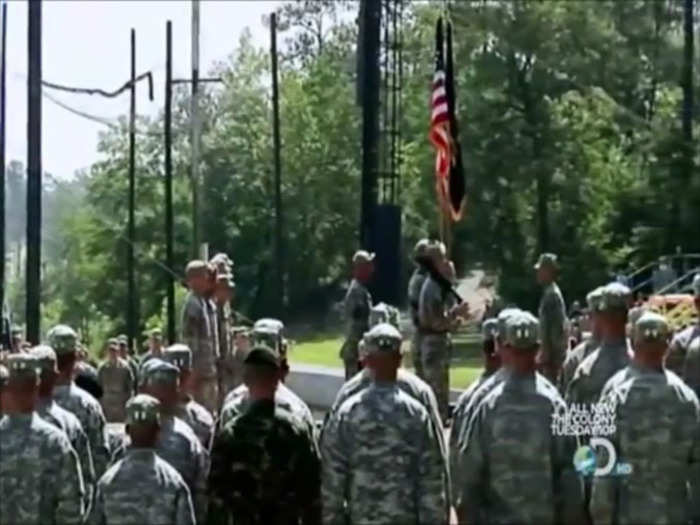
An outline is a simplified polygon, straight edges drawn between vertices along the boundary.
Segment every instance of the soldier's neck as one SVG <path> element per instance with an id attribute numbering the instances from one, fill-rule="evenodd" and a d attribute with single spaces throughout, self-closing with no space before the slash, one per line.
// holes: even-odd
<path id="1" fill-rule="evenodd" d="M 622 345 L 626 343 L 626 331 L 624 327 L 620 329 L 616 329 L 611 331 L 603 338 L 602 343 L 605 346 L 615 346 Z"/>
<path id="2" fill-rule="evenodd" d="M 67 386 L 71 384 L 73 379 L 73 370 L 68 371 L 64 371 L 60 372 L 56 380 L 56 386 Z"/>
<path id="3" fill-rule="evenodd" d="M 635 352 L 633 359 L 634 363 L 641 368 L 659 372 L 663 372 L 663 356 L 656 355 L 643 352 Z"/>

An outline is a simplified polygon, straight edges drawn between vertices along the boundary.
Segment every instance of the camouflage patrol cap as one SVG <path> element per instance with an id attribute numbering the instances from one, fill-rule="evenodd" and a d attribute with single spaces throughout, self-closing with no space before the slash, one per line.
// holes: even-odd
<path id="1" fill-rule="evenodd" d="M 185 272 L 185 277 L 188 278 L 192 277 L 196 275 L 200 275 L 208 273 L 212 268 L 208 263 L 202 260 L 192 260 L 186 265 Z"/>
<path id="2" fill-rule="evenodd" d="M 634 323 L 633 330 L 633 341 L 656 342 L 668 341 L 672 334 L 670 327 L 665 317 L 653 312 L 646 312 Z"/>
<path id="3" fill-rule="evenodd" d="M 159 400 L 152 396 L 145 394 L 138 394 L 127 401 L 126 406 L 126 425 L 143 424 L 160 424 L 160 418 L 161 404 Z"/>
<path id="4" fill-rule="evenodd" d="M 162 337 L 162 329 L 157 327 L 152 329 L 148 332 L 148 336 L 153 337 Z"/>
<path id="5" fill-rule="evenodd" d="M 123 334 L 121 334 L 117 337 L 117 341 L 119 345 L 128 345 L 128 339 L 127 335 Z"/>
<path id="6" fill-rule="evenodd" d="M 364 351 L 365 355 L 369 355 L 380 352 L 401 352 L 402 336 L 398 329 L 389 323 L 380 323 L 364 334 L 363 340 L 364 342 Z"/>
<path id="7" fill-rule="evenodd" d="M 425 258 L 435 262 L 443 261 L 446 257 L 447 252 L 445 244 L 439 241 L 434 241 L 427 244 L 425 251 Z"/>
<path id="8" fill-rule="evenodd" d="M 556 254 L 550 253 L 542 253 L 539 257 L 534 267 L 536 271 L 537 270 L 542 267 L 549 268 L 558 269 L 558 258 Z"/>
<path id="9" fill-rule="evenodd" d="M 599 298 L 597 311 L 605 313 L 606 312 L 625 312 L 628 310 L 629 302 L 631 295 L 631 290 L 626 286 L 616 282 L 613 282 L 602 287 L 600 300 Z"/>
<path id="10" fill-rule="evenodd" d="M 522 311 L 518 308 L 510 307 L 512 308 L 506 308 L 499 313 L 497 319 L 497 330 L 496 335 L 497 339 L 502 341 L 506 334 L 506 324 L 508 319 L 512 316 L 517 314 Z"/>
<path id="11" fill-rule="evenodd" d="M 40 373 L 40 365 L 35 356 L 27 353 L 10 354 L 5 362 L 9 372 L 9 379 L 37 379 Z"/>
<path id="12" fill-rule="evenodd" d="M 165 361 L 176 366 L 180 370 L 188 370 L 192 368 L 192 354 L 191 350 L 187 345 L 178 343 L 171 345 L 164 350 L 162 358 Z"/>
<path id="13" fill-rule="evenodd" d="M 9 372 L 6 366 L 2 364 L 0 364 L 0 388 L 4 387 L 9 381 Z"/>
<path id="14" fill-rule="evenodd" d="M 359 250 L 354 253 L 352 260 L 352 265 L 364 264 L 372 262 L 375 258 L 375 254 L 368 252 L 364 250 Z"/>
<path id="15" fill-rule="evenodd" d="M 413 254 L 414 260 L 425 256 L 427 247 L 430 243 L 429 239 L 423 238 L 418 241 L 414 247 Z"/>
<path id="16" fill-rule="evenodd" d="M 254 329 L 264 327 L 269 327 L 281 333 L 284 329 L 284 323 L 278 319 L 272 318 L 261 318 L 255 322 L 253 327 Z"/>
<path id="17" fill-rule="evenodd" d="M 13 336 L 17 335 L 21 335 L 24 333 L 23 332 L 22 328 L 17 325 L 13 325 L 11 329 L 11 335 Z"/>
<path id="18" fill-rule="evenodd" d="M 490 318 L 483 321 L 482 326 L 482 334 L 485 340 L 494 340 L 497 335 L 498 331 L 498 318 Z"/>
<path id="19" fill-rule="evenodd" d="M 587 305 L 590 311 L 594 312 L 598 311 L 598 307 L 600 300 L 602 297 L 602 291 L 603 287 L 598 287 L 588 293 L 586 297 Z"/>
<path id="20" fill-rule="evenodd" d="M 700 296 L 700 273 L 697 273 L 694 278 L 692 282 L 692 286 L 693 292 L 695 296 Z"/>
<path id="21" fill-rule="evenodd" d="M 276 368 L 280 368 L 280 361 L 279 356 L 271 347 L 264 345 L 257 345 L 250 350 L 244 360 L 244 364 L 259 366 L 266 366 Z"/>
<path id="22" fill-rule="evenodd" d="M 78 337 L 75 331 L 69 326 L 60 324 L 55 326 L 49 330 L 47 337 L 49 345 L 53 348 L 57 355 L 66 355 L 77 351 L 78 347 Z"/>
<path id="23" fill-rule="evenodd" d="M 140 376 L 142 385 L 146 385 L 158 383 L 161 384 L 176 385 L 179 379 L 180 371 L 176 366 L 159 358 L 153 358 L 146 362 L 140 370 L 139 376 Z"/>
<path id="24" fill-rule="evenodd" d="M 49 345 L 39 345 L 32 348 L 30 352 L 36 359 L 42 371 L 47 372 L 56 371 L 57 359 L 55 351 Z"/>
<path id="25" fill-rule="evenodd" d="M 230 269 L 233 267 L 234 263 L 227 254 L 222 252 L 215 255 L 210 259 L 209 264 L 217 268 L 217 271 L 224 273 L 229 273 Z"/>
<path id="26" fill-rule="evenodd" d="M 506 323 L 504 343 L 514 348 L 526 350 L 538 346 L 540 340 L 539 327 L 539 321 L 529 312 L 522 311 L 508 317 Z"/>
<path id="27" fill-rule="evenodd" d="M 399 311 L 394 307 L 385 303 L 381 302 L 371 308 L 369 319 L 369 324 L 370 328 L 382 323 L 389 323 L 398 329 L 399 327 Z"/>

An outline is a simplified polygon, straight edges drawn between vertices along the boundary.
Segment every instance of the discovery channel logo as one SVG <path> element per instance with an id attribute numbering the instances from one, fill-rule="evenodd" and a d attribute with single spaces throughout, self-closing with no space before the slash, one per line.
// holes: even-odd
<path id="1" fill-rule="evenodd" d="M 628 463 L 617 460 L 617 454 L 614 445 L 607 438 L 590 438 L 589 445 L 580 446 L 576 451 L 573 458 L 573 463 L 576 470 L 581 476 L 588 477 L 621 476 L 631 475 L 632 471 L 632 466 Z M 604 459 L 607 455 L 607 460 L 604 465 L 598 466 L 599 459 Z"/>

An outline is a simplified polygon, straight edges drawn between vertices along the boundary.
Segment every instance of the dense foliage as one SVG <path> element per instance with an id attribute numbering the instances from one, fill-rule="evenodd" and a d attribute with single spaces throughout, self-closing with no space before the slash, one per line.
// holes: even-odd
<path id="1" fill-rule="evenodd" d="M 451 3 L 455 35 L 458 96 L 469 196 L 468 217 L 454 228 L 453 256 L 463 270 L 478 264 L 497 275 L 501 295 L 532 307 L 538 293 L 530 269 L 538 250 L 559 252 L 563 260 L 563 288 L 568 298 L 580 297 L 617 267 L 636 266 L 680 246 L 687 251 L 700 251 L 699 223 L 700 179 L 683 164 L 680 123 L 683 53 L 682 2 L 652 0 L 552 2 L 502 0 Z M 360 112 L 356 102 L 356 3 L 306 1 L 290 3 L 279 13 L 284 44 L 281 61 L 282 183 L 286 246 L 285 304 L 290 319 L 310 318 L 328 310 L 335 288 L 346 278 L 348 257 L 356 247 L 360 188 Z M 213 67 L 225 80 L 224 88 L 209 88 L 204 100 L 202 225 L 212 253 L 226 250 L 235 260 L 237 307 L 252 316 L 262 315 L 273 303 L 273 191 L 269 55 L 244 34 L 228 60 Z M 103 159 L 68 183 L 50 184 L 46 187 L 44 311 L 47 321 L 60 318 L 81 326 L 97 340 L 109 330 L 123 329 L 126 293 L 127 135 L 125 124 L 103 133 L 99 147 Z M 406 247 L 436 226 L 432 173 L 434 154 L 427 140 L 429 88 L 433 71 L 434 25 L 443 5 L 412 3 L 405 18 L 402 206 Z M 143 327 L 159 323 L 163 312 L 165 274 L 162 120 L 140 122 L 137 150 L 137 238 L 139 315 Z M 176 273 L 181 273 L 190 251 L 191 227 L 187 93 L 178 91 L 174 127 Z M 9 182 L 10 215 L 21 198 L 22 166 L 13 165 Z M 21 321 L 22 277 L 15 272 L 10 296 Z M 21 246 L 21 218 L 10 216 L 9 247 Z"/>

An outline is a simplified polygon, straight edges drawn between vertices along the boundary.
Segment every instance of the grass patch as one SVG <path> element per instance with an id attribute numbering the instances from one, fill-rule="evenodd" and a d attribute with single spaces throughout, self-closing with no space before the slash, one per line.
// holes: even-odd
<path id="1" fill-rule="evenodd" d="M 344 338 L 331 336 L 324 338 L 314 338 L 309 340 L 297 342 L 292 348 L 290 357 L 291 362 L 339 368 L 343 368 L 343 363 L 339 356 L 339 352 Z M 464 389 L 481 373 L 483 365 L 478 350 L 478 340 L 471 338 L 456 338 L 454 342 L 455 346 L 450 368 L 450 384 L 452 388 Z M 410 355 L 406 355 L 404 363 L 406 367 L 411 367 Z"/>

